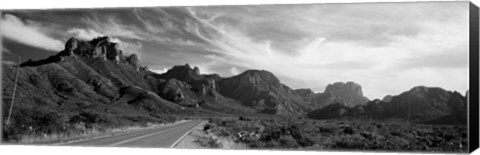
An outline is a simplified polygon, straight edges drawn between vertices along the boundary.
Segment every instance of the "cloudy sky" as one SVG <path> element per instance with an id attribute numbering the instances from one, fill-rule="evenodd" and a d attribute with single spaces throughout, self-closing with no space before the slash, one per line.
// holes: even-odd
<path id="1" fill-rule="evenodd" d="M 71 37 L 88 40 L 98 36 L 109 35 L 128 54 L 137 53 L 142 64 L 157 72 L 163 72 L 175 65 L 188 64 L 199 67 L 202 73 L 217 73 L 224 77 L 236 75 L 248 69 L 263 69 L 272 72 L 284 83 L 295 89 L 300 88 L 310 88 L 316 92 L 323 92 L 327 84 L 339 81 L 353 81 L 362 85 L 364 94 L 371 99 L 380 98 L 388 94 L 398 94 L 417 85 L 435 86 L 464 93 L 468 88 L 468 2 L 421 2 L 417 3 L 374 3 L 352 4 L 280 5 L 171 7 L 69 10 L 28 10 L 6 11 L 1 15 L 2 59 L 4 63 L 13 63 L 19 55 L 24 59 L 41 59 L 56 53 L 63 49 L 64 42 Z"/>

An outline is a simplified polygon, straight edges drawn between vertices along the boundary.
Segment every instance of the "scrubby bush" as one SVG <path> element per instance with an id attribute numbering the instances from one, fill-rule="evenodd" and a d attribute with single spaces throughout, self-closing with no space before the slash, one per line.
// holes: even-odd
<path id="1" fill-rule="evenodd" d="M 91 112 L 83 112 L 79 114 L 72 117 L 71 117 L 69 122 L 72 124 L 74 124 L 78 123 L 83 122 L 87 124 L 101 123 L 105 123 L 108 121 L 106 117 L 103 115 L 97 113 Z"/>
<path id="2" fill-rule="evenodd" d="M 467 151 L 467 144 L 466 127 L 458 126 L 444 126 L 440 127 L 436 126 L 395 123 L 358 120 L 338 120 L 320 121 L 301 119 L 293 120 L 283 119 L 253 119 L 250 121 L 244 121 L 237 119 L 210 119 L 208 130 L 218 136 L 229 137 L 252 148 L 294 149 L 300 148 L 317 149 L 343 149 L 366 150 L 393 150 L 397 151 L 401 150 L 428 151 L 458 151 L 463 152 Z M 257 134 L 260 136 L 258 139 L 254 138 Z"/>
<path id="3" fill-rule="evenodd" d="M 8 126 L 5 127 L 3 131 L 3 141 L 15 141 L 19 140 L 22 135 L 33 135 L 50 134 L 56 132 L 61 132 L 67 130 L 67 116 L 56 112 L 49 111 L 42 108 L 38 108 L 32 112 L 25 112 L 25 109 L 20 109 L 14 110 Z M 6 124 L 6 118 L 4 118 L 4 127 Z"/>

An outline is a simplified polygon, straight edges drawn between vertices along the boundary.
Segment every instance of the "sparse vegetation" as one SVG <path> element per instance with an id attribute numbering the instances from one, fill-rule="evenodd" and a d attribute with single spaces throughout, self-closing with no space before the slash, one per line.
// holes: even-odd
<path id="1" fill-rule="evenodd" d="M 203 147 L 212 148 L 220 148 L 223 146 L 221 146 L 222 144 L 218 142 L 214 139 L 211 137 L 198 137 L 194 142 L 198 144 Z"/>
<path id="2" fill-rule="evenodd" d="M 174 116 L 157 116 L 153 117 L 142 115 L 117 115 L 101 113 L 93 110 L 88 111 L 88 110 L 78 113 L 60 113 L 40 108 L 35 109 L 37 110 L 31 110 L 19 109 L 15 110 L 13 116 L 9 125 L 4 128 L 2 137 L 4 142 L 11 143 L 19 143 L 23 144 L 34 143 L 51 143 L 91 136 L 98 136 L 103 134 L 122 131 L 128 128 L 137 127 L 146 127 L 155 124 L 162 124 L 175 122 L 178 119 Z"/>
<path id="3" fill-rule="evenodd" d="M 444 126 L 434 125 L 406 124 L 401 122 L 393 123 L 383 122 L 368 120 L 321 120 L 323 121 L 302 119 L 275 118 L 246 120 L 244 118 L 240 119 L 210 119 L 205 128 L 216 135 L 233 139 L 237 142 L 246 144 L 248 147 L 256 149 L 312 149 L 359 150 L 405 151 L 422 151 L 463 152 L 467 152 L 467 130 L 466 126 Z"/>

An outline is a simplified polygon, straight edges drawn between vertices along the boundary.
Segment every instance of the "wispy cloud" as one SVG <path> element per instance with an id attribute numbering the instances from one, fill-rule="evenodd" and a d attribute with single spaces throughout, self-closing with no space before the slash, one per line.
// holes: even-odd
<path id="1" fill-rule="evenodd" d="M 159 34 L 164 34 L 168 32 L 173 32 L 182 33 L 182 31 L 176 27 L 180 27 L 168 19 L 167 18 L 156 15 L 151 15 L 144 12 L 144 10 L 140 9 L 133 9 L 133 12 L 136 18 L 137 19 L 141 22 L 142 26 L 149 32 Z"/>
<path id="2" fill-rule="evenodd" d="M 87 40 L 89 40 L 98 37 L 103 36 L 106 34 L 102 34 L 92 29 L 73 28 L 72 28 L 68 30 L 67 33 L 71 34 L 80 39 Z"/>
<path id="3" fill-rule="evenodd" d="M 9 14 L 4 14 L 1 19 L 0 24 L 1 36 L 27 45 L 36 47 L 51 51 L 58 52 L 63 49 L 63 42 L 54 38 L 43 32 L 38 23 L 31 21 L 21 19 L 13 15 Z"/>
<path id="4" fill-rule="evenodd" d="M 149 65 L 152 71 L 162 73 L 173 65 L 189 64 L 200 68 L 202 73 L 218 73 L 222 76 L 232 76 L 248 69 L 264 69 L 272 72 L 279 77 L 282 82 L 294 88 L 310 88 L 319 92 L 323 91 L 326 85 L 338 81 L 355 81 L 363 86 L 364 94 L 370 98 L 380 98 L 388 94 L 397 94 L 418 85 L 437 86 L 450 90 L 465 91 L 468 87 L 468 2 L 431 2 L 427 3 L 387 3 L 341 4 L 287 5 L 230 6 L 150 8 L 97 11 L 92 11 L 75 14 L 80 20 L 63 22 L 55 21 L 56 14 L 36 14 L 40 21 L 47 19 L 59 29 L 63 28 L 68 36 L 58 37 L 63 39 L 73 36 L 87 40 L 102 35 L 109 35 L 114 42 L 118 42 L 125 53 L 138 53 L 143 65 Z M 52 31 L 35 22 L 8 16 L 2 16 L 2 36 L 4 20 L 8 18 L 10 24 L 33 32 L 39 36 L 43 36 L 52 42 L 53 38 L 48 36 Z M 11 37 L 30 36 L 10 32 Z"/>
<path id="5" fill-rule="evenodd" d="M 104 17 L 94 16 L 92 17 L 86 17 L 82 19 L 90 28 L 107 35 L 109 36 L 116 37 L 139 40 L 143 40 L 145 39 L 144 34 L 144 32 L 140 30 L 136 27 L 132 25 L 129 25 L 123 24 L 121 20 L 114 16 L 106 16 Z"/>
<path id="6" fill-rule="evenodd" d="M 240 12 L 244 9 L 214 7 L 210 8 L 190 8 L 189 12 L 201 25 L 192 24 L 189 30 L 217 48 L 211 49 L 219 55 L 212 58 L 219 62 L 251 69 L 266 69 L 276 74 L 282 79 L 287 79 L 287 84 L 295 88 L 312 88 L 317 91 L 322 91 L 328 83 L 339 81 L 356 81 L 366 88 L 364 93 L 371 98 L 380 98 L 387 94 L 397 94 L 418 85 L 440 86 L 448 89 L 464 91 L 468 88 L 468 68 L 466 67 L 468 51 L 465 47 L 468 42 L 468 18 L 465 3 L 457 3 L 453 6 L 445 4 L 432 4 L 424 3 L 418 4 L 414 3 L 401 6 L 390 4 L 358 5 L 332 6 L 338 11 L 331 13 L 325 12 L 329 6 L 281 7 L 260 7 L 252 13 L 250 9 L 243 10 L 251 12 Z M 243 23 L 239 25 L 232 21 L 222 22 L 220 19 L 233 14 L 229 20 L 239 19 Z M 284 32 L 279 35 L 276 30 L 271 31 L 267 25 L 278 25 Z M 453 10 L 454 16 L 441 13 L 447 7 Z M 405 20 L 409 25 L 397 25 L 395 20 Z M 252 34 L 251 28 L 257 33 L 258 27 L 267 27 L 256 34 Z M 296 42 L 277 37 L 297 38 Z M 431 61 L 433 55 L 438 56 L 438 60 Z M 286 22 L 287 26 L 279 26 Z M 211 17 L 219 19 L 213 21 Z M 446 58 L 453 55 L 457 57 Z M 443 76 L 447 74 L 456 76 Z"/>

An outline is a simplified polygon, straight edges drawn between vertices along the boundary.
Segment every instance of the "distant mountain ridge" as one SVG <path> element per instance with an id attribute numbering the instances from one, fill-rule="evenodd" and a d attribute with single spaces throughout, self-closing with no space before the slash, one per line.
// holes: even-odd
<path id="1" fill-rule="evenodd" d="M 312 118 L 321 119 L 347 117 L 363 117 L 381 119 L 386 119 L 395 118 L 413 122 L 439 124 L 466 124 L 467 118 L 467 98 L 456 92 L 447 91 L 441 88 L 433 87 L 417 86 L 396 96 L 392 96 L 382 100 L 377 99 L 364 104 L 353 107 L 349 107 L 338 103 L 331 106 L 327 106 L 310 112 L 308 116 Z M 336 113 L 331 113 L 333 111 L 343 111 Z M 329 111 L 330 113 L 326 113 L 325 111 Z"/>

